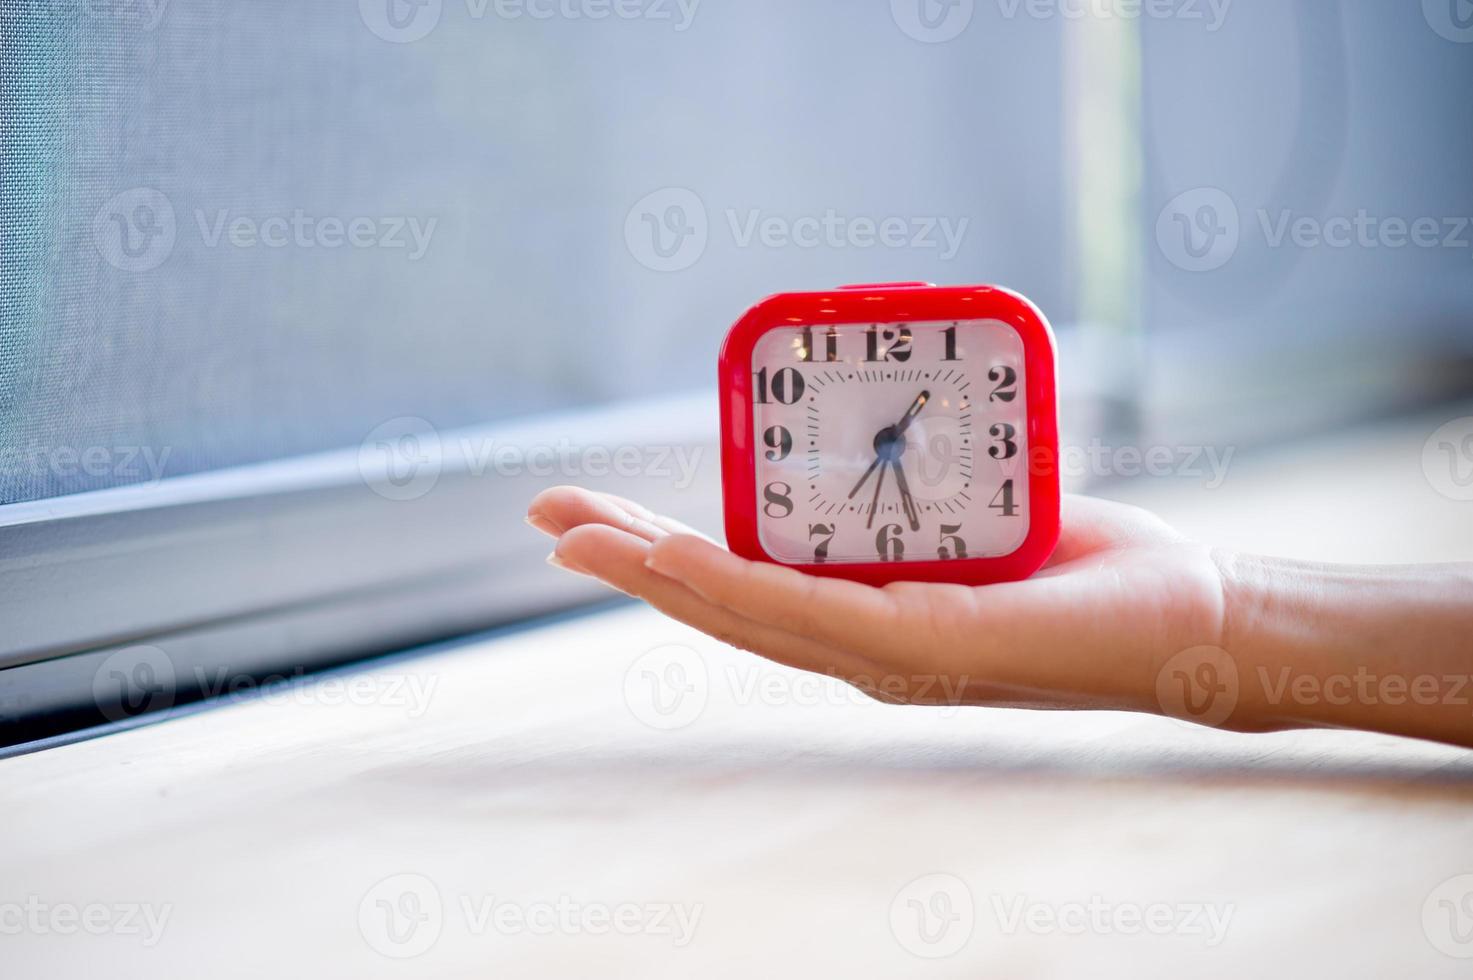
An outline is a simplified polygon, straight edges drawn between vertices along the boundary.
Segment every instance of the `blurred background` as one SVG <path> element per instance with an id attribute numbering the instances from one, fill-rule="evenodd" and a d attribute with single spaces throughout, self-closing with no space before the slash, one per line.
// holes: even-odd
<path id="1" fill-rule="evenodd" d="M 1376 420 L 1419 419 L 1386 458 L 1467 524 L 1462 494 L 1473 481 L 1473 423 L 1433 435 L 1473 387 L 1473 22 L 1463 0 L 1392 4 L 1288 0 L 743 0 L 251 0 L 0 0 L 0 656 L 0 703 L 13 741 L 156 703 L 131 659 L 114 687 L 98 686 L 98 664 L 140 640 L 169 650 L 169 666 L 224 662 L 239 673 L 327 664 L 561 608 L 590 594 L 526 569 L 541 553 L 518 525 L 527 497 L 552 482 L 611 486 L 716 528 L 714 363 L 725 330 L 751 303 L 772 292 L 891 280 L 1002 284 L 1031 296 L 1059 332 L 1066 475 L 1071 488 L 1142 499 L 1202 532 L 1232 535 L 1225 497 L 1203 496 L 1255 460 L 1322 460 L 1293 478 L 1301 518 L 1323 506 L 1352 524 L 1316 527 L 1327 543 L 1406 498 L 1370 504 L 1339 491 L 1377 461 L 1334 435 Z M 1389 531 L 1384 559 L 1426 557 Z M 1266 488 L 1237 511 L 1250 529 Z M 197 696 L 179 679 L 168 704 Z"/>

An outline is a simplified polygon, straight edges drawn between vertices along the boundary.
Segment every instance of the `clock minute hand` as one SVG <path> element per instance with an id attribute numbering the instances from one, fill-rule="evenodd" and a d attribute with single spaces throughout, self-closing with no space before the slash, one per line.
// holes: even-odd
<path id="1" fill-rule="evenodd" d="M 920 531 L 919 511 L 909 489 L 901 462 L 897 459 L 892 461 L 891 465 L 894 470 L 904 510 L 912 531 Z"/>

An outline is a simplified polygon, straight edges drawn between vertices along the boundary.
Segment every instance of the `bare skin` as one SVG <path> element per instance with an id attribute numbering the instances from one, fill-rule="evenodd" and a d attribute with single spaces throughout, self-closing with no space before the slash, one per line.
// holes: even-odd
<path id="1" fill-rule="evenodd" d="M 562 486 L 539 495 L 529 509 L 528 522 L 558 540 L 550 562 L 571 572 L 592 576 L 724 642 L 796 668 L 842 678 L 882 701 L 1048 709 L 1111 709 L 1173 715 L 1246 732 L 1319 727 L 1357 728 L 1473 746 L 1473 565 L 1371 569 L 1312 565 L 1232 554 L 1187 540 L 1153 515 L 1135 508 L 1090 498 L 1066 498 L 1061 544 L 1045 569 L 1027 582 L 980 587 L 902 583 L 879 589 L 738 558 L 691 530 L 625 499 Z M 1195 679 L 1217 710 L 1198 716 L 1172 692 Z"/>

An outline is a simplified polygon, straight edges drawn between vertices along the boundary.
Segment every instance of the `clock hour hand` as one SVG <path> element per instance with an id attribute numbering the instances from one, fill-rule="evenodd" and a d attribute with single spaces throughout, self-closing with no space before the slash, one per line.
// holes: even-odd
<path id="1" fill-rule="evenodd" d="M 918 509 L 909 489 L 900 459 L 894 459 L 891 464 L 894 470 L 899 489 L 903 507 L 912 531 L 920 531 L 920 519 Z"/>

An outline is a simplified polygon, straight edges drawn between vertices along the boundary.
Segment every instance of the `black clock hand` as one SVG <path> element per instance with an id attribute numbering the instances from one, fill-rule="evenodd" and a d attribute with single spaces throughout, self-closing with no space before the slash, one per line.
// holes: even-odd
<path id="1" fill-rule="evenodd" d="M 866 471 L 861 479 L 855 486 L 849 495 L 849 499 L 853 499 L 859 492 L 870 477 L 881 464 L 882 460 L 880 455 L 877 453 L 875 460 Z"/>
<path id="2" fill-rule="evenodd" d="M 872 529 L 885 477 L 885 469 L 880 469 L 869 517 L 867 525 L 867 529 Z M 877 458 L 877 465 L 879 461 Z"/>
<path id="3" fill-rule="evenodd" d="M 891 462 L 899 488 L 903 506 L 912 531 L 920 531 L 919 513 L 914 500 L 910 492 L 901 461 L 897 458 Z"/>
<path id="4" fill-rule="evenodd" d="M 931 396 L 930 391 L 922 391 L 917 397 L 895 428 L 896 436 L 903 435 L 928 402 Z"/>
<path id="5" fill-rule="evenodd" d="M 858 494 L 868 480 L 884 461 L 885 452 L 879 449 L 882 443 L 892 444 L 900 439 L 913 421 L 925 407 L 931 396 L 930 391 L 923 391 L 918 396 L 898 423 L 882 431 L 876 438 L 877 457 L 852 490 L 849 496 L 851 500 Z"/>

